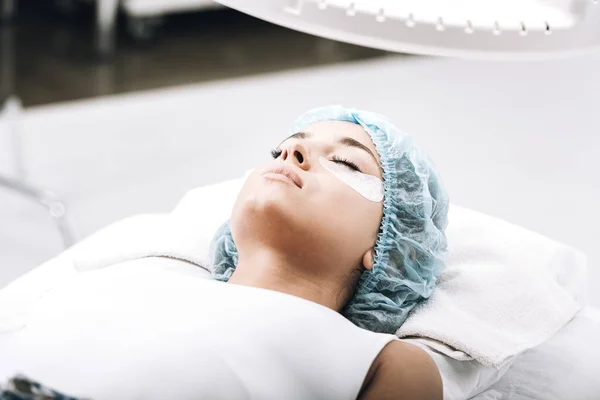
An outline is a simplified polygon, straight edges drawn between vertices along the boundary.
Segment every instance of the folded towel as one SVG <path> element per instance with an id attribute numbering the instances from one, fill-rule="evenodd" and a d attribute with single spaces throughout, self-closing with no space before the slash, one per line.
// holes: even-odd
<path id="1" fill-rule="evenodd" d="M 405 323 L 396 333 L 401 337 L 425 337 L 439 341 L 465 353 L 485 365 L 500 368 L 515 356 L 544 342 L 572 319 L 587 301 L 585 257 L 579 252 L 534 233 L 488 216 L 454 206 L 450 212 L 450 223 L 448 229 L 449 253 L 447 259 L 447 267 L 440 276 L 435 292 L 431 298 L 415 308 Z"/>
<path id="2" fill-rule="evenodd" d="M 171 214 L 141 215 L 128 218 L 118 222 L 93 235 L 94 239 L 78 244 L 73 257 L 75 269 L 81 271 L 97 269 L 117 263 L 150 256 L 164 256 L 184 260 L 208 269 L 210 263 L 209 254 L 210 243 L 215 232 L 229 217 L 238 194 L 246 179 L 252 170 L 248 170 L 243 177 L 197 188 L 191 191 L 183 197 Z"/>
<path id="3" fill-rule="evenodd" d="M 209 266 L 208 250 L 212 233 L 208 234 L 203 224 L 197 224 L 165 214 L 147 214 L 127 218 L 111 225 L 95 234 L 93 240 L 88 240 L 78 245 L 72 257 L 74 268 L 79 271 L 93 270 L 119 263 L 146 257 L 160 256 L 184 260 L 205 268 Z"/>

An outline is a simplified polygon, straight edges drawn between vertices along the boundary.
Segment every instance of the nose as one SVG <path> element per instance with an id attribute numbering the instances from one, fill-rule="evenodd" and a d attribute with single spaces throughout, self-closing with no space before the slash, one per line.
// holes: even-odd
<path id="1" fill-rule="evenodd" d="M 294 142 L 296 143 L 291 143 L 283 149 L 281 154 L 283 162 L 290 162 L 304 170 L 308 170 L 310 168 L 310 164 L 307 150 L 300 142 Z"/>

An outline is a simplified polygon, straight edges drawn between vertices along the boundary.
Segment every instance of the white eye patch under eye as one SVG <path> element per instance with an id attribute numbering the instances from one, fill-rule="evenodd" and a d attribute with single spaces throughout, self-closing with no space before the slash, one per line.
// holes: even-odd
<path id="1" fill-rule="evenodd" d="M 383 200 L 384 192 L 383 182 L 378 178 L 374 176 L 365 174 L 361 172 L 352 170 L 346 166 L 340 164 L 329 160 L 323 157 L 319 158 L 320 163 L 324 168 L 350 187 L 367 199 L 374 202 L 379 202 Z"/>

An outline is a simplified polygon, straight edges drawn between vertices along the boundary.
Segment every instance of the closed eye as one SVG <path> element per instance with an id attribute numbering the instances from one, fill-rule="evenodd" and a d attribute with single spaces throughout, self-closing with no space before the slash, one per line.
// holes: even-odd
<path id="1" fill-rule="evenodd" d="M 336 156 L 333 156 L 331 161 L 335 162 L 336 163 L 342 164 L 355 171 L 362 172 L 358 166 L 354 163 L 344 158 L 340 158 Z"/>

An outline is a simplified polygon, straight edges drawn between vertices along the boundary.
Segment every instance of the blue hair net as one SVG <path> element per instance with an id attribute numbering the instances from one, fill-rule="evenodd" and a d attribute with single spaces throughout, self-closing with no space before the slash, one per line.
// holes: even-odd
<path id="1" fill-rule="evenodd" d="M 342 311 L 343 315 L 358 326 L 375 332 L 395 333 L 406 319 L 410 311 L 421 301 L 431 296 L 435 287 L 436 279 L 444 266 L 442 257 L 448 245 L 444 231 L 447 225 L 448 197 L 438 175 L 429 159 L 413 142 L 411 138 L 397 129 L 387 118 L 374 113 L 335 106 L 328 106 L 309 111 L 296 120 L 290 132 L 295 133 L 319 121 L 332 120 L 345 121 L 358 124 L 370 135 L 380 156 L 384 187 L 383 214 L 380 229 L 375 247 L 375 259 L 373 268 L 362 273 L 355 294 Z M 228 221 L 217 232 L 211 245 L 212 273 L 215 279 L 226 281 L 230 278 L 237 264 L 238 256 Z"/>

